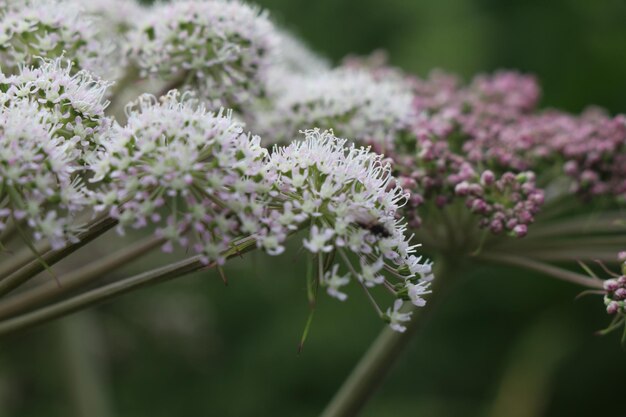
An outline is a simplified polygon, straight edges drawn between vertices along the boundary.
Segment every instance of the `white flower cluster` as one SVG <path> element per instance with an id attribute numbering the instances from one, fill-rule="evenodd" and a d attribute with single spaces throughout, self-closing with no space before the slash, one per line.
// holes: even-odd
<path id="1" fill-rule="evenodd" d="M 206 262 L 224 263 L 223 253 L 242 240 L 253 239 L 261 249 L 272 255 L 282 254 L 287 236 L 309 227 L 310 231 L 302 245 L 320 260 L 319 282 L 326 286 L 329 294 L 342 300 L 347 297 L 341 290 L 354 276 L 366 289 L 382 284 L 399 297 L 421 306 L 431 278 L 430 265 L 414 255 L 415 249 L 405 237 L 406 225 L 396 217 L 405 196 L 390 174 L 390 167 L 381 164 L 381 158 L 364 148 L 346 147 L 346 140 L 337 138 L 329 131 L 311 130 L 304 132 L 305 139 L 284 147 L 276 147 L 270 156 L 260 145 L 260 138 L 244 133 L 242 126 L 223 113 L 209 113 L 193 99 L 172 91 L 158 102 L 153 96 L 144 96 L 128 109 L 128 123 L 125 127 L 113 126 L 110 137 L 92 164 L 93 181 L 101 185 L 99 207 L 120 221 L 121 228 L 157 226 L 156 234 L 166 238 L 165 250 L 171 250 L 174 242 L 193 247 L 204 256 Z M 330 252 L 336 253 L 347 269 L 347 275 L 340 275 L 339 266 L 330 264 Z M 382 315 L 392 323 L 396 316 Z"/>
<path id="2" fill-rule="evenodd" d="M 158 225 L 157 233 L 167 238 L 166 249 L 171 250 L 173 241 L 187 245 L 186 230 L 196 237 L 198 251 L 206 255 L 208 261 L 223 262 L 222 253 L 232 245 L 235 239 L 256 229 L 261 208 L 254 197 L 260 186 L 257 182 L 267 150 L 260 147 L 260 139 L 244 133 L 241 125 L 231 119 L 230 114 L 208 112 L 191 97 L 183 97 L 174 90 L 158 101 L 153 96 L 145 95 L 127 108 L 128 124 L 123 127 L 116 125 L 111 131 L 111 136 L 92 162 L 93 182 L 101 182 L 107 185 L 101 190 L 99 209 L 109 209 L 112 217 L 120 220 L 120 231 L 129 226 L 140 228 L 154 224 Z M 161 215 L 165 207 L 167 212 L 165 219 Z"/>
<path id="3" fill-rule="evenodd" d="M 289 236 L 307 230 L 301 244 L 317 262 L 317 281 L 332 297 L 345 300 L 344 287 L 354 280 L 361 285 L 381 315 L 397 331 L 410 316 L 399 309 L 405 300 L 422 307 L 432 274 L 430 264 L 414 254 L 417 247 L 406 238 L 406 224 L 397 214 L 407 198 L 380 156 L 335 137 L 330 127 L 349 139 L 386 141 L 406 126 L 411 98 L 402 82 L 382 80 L 370 71 L 345 68 L 333 70 L 291 36 L 276 30 L 264 13 L 237 0 L 180 0 L 143 9 L 136 3 L 94 1 L 82 4 L 76 0 L 4 0 L 0 10 L 0 231 L 11 225 L 28 240 L 47 240 L 57 249 L 76 239 L 81 220 L 99 211 L 118 221 L 120 233 L 130 228 L 151 230 L 165 241 L 163 250 L 172 250 L 175 244 L 195 249 L 206 263 L 222 264 L 233 253 L 256 246 L 274 256 L 283 253 Z M 119 51 L 124 50 L 143 76 L 158 75 L 161 83 L 177 83 L 184 92 L 173 90 L 159 98 L 144 93 L 126 107 L 126 122 L 122 125 L 106 114 L 109 83 L 93 74 L 119 75 L 126 64 Z M 246 120 L 259 121 L 273 139 L 289 139 L 302 128 L 321 127 L 302 132 L 305 138 L 269 151 L 233 117 L 234 112 Z M 375 286 L 384 286 L 398 301 L 385 314 L 368 291 Z M 138 94 L 137 72 L 129 68 L 117 93 Z M 249 113 L 266 105 L 262 120 Z M 126 48 L 108 47 L 126 40 Z M 119 94 L 110 99 L 119 104 Z"/>
<path id="4" fill-rule="evenodd" d="M 111 84 L 95 77 L 86 71 L 80 71 L 74 74 L 72 63 L 59 58 L 52 61 L 42 60 L 38 67 L 22 67 L 18 74 L 6 77 L 0 73 L 0 90 L 5 92 L 0 93 L 0 105 L 6 104 L 25 99 L 37 104 L 39 108 L 49 113 L 48 117 L 55 126 L 54 134 L 64 138 L 73 154 L 73 159 L 83 159 L 86 154 L 94 150 L 99 142 L 102 135 L 110 126 L 111 122 L 109 118 L 105 116 L 105 110 L 108 104 L 104 97 L 107 89 Z"/>
<path id="5" fill-rule="evenodd" d="M 84 160 L 96 147 L 102 134 L 109 129 L 111 122 L 104 114 L 107 103 L 103 98 L 108 84 L 94 78 L 83 70 L 71 76 L 71 64 L 58 59 L 52 61 L 42 60 L 40 67 L 21 67 L 20 73 L 10 76 L 0 75 L 0 175 L 0 224 L 5 225 L 8 218 L 16 225 L 28 225 L 34 240 L 48 239 L 56 249 L 62 246 L 74 237 L 79 228 L 76 218 L 88 205 L 88 196 L 81 179 L 84 173 Z"/>
<path id="6" fill-rule="evenodd" d="M 391 166 L 381 163 L 381 157 L 362 147 L 346 146 L 346 140 L 336 138 L 331 131 L 305 130 L 305 141 L 297 141 L 286 147 L 275 147 L 268 163 L 269 178 L 276 194 L 275 199 L 282 202 L 282 209 L 272 213 L 266 222 L 273 236 L 260 240 L 267 249 L 280 251 L 275 242 L 307 220 L 311 225 L 309 237 L 303 241 L 304 247 L 321 258 L 337 251 L 347 267 L 347 275 L 341 277 L 336 266 L 324 273 L 320 279 L 330 295 L 342 300 L 347 297 L 340 289 L 349 283 L 349 276 L 355 277 L 366 289 L 381 284 L 419 307 L 424 305 L 423 294 L 427 293 L 428 283 L 432 278 L 430 265 L 414 255 L 416 246 L 412 246 L 406 236 L 406 224 L 396 217 L 401 206 L 407 197 L 391 175 Z M 386 316 L 387 320 L 394 321 L 405 316 Z M 351 253 L 357 256 L 356 265 L 350 260 Z M 389 282 L 382 271 L 393 277 L 394 281 Z"/>
<path id="7" fill-rule="evenodd" d="M 35 240 L 47 239 L 55 249 L 64 246 L 67 240 L 73 238 L 78 229 L 74 222 L 74 215 L 82 209 L 87 202 L 80 180 L 75 175 L 76 166 L 71 159 L 71 148 L 64 138 L 56 134 L 57 127 L 51 118 L 51 114 L 43 109 L 35 102 L 27 100 L 19 100 L 0 107 L 0 230 L 4 229 L 8 219 L 17 225 L 25 224 L 33 231 Z"/>
<path id="8" fill-rule="evenodd" d="M 107 28 L 93 17 L 84 14 L 79 0 L 25 0 L 9 2 L 4 9 L 0 11 L 0 59 L 2 71 L 6 74 L 18 72 L 20 66 L 29 65 L 37 65 L 41 62 L 40 58 L 56 58 L 64 55 L 73 61 L 75 71 L 86 69 L 100 76 L 112 78 L 120 71 L 116 67 L 119 63 L 118 50 L 111 41 L 106 39 L 104 35 Z"/>
<path id="9" fill-rule="evenodd" d="M 412 116 L 412 103 L 413 97 L 408 86 L 400 79 L 377 78 L 372 72 L 364 69 L 340 68 L 330 71 L 309 75 L 294 75 L 282 81 L 286 86 L 282 89 L 284 93 L 275 98 L 272 110 L 259 117 L 259 128 L 269 137 L 274 137 L 279 140 L 290 140 L 302 127 L 317 127 L 325 129 L 333 129 L 339 136 L 362 142 L 375 142 L 391 146 L 397 133 L 408 127 Z"/>
<path id="10" fill-rule="evenodd" d="M 144 75 L 158 75 L 167 80 L 177 82 L 179 87 L 185 89 L 194 89 L 202 99 L 206 100 L 215 108 L 223 106 L 239 110 L 249 104 L 251 100 L 263 94 L 262 81 L 270 61 L 270 53 L 274 39 L 274 28 L 264 13 L 237 0 L 212 1 L 188 0 L 154 6 L 135 30 L 130 33 L 130 57 Z"/>

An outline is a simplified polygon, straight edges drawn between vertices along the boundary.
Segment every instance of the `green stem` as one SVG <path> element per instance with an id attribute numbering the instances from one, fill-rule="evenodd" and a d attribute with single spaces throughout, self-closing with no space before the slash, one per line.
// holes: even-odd
<path id="1" fill-rule="evenodd" d="M 120 250 L 101 259 L 86 265 L 67 274 L 59 276 L 57 280 L 47 280 L 37 286 L 24 291 L 0 302 L 0 319 L 6 318 L 50 301 L 56 297 L 93 281 L 105 274 L 133 261 L 164 243 L 166 238 L 151 236 L 131 246 Z"/>
<path id="2" fill-rule="evenodd" d="M 111 283 L 102 287 L 92 290 L 35 311 L 6 320 L 0 322 L 0 336 L 2 336 L 40 324 L 66 315 L 126 293 L 146 286 L 170 280 L 209 267 L 201 262 L 200 256 L 195 256 L 185 260 Z"/>
<path id="3" fill-rule="evenodd" d="M 28 247 L 24 247 L 18 252 L 11 254 L 11 257 L 2 261 L 0 265 L 0 279 L 6 278 L 6 277 L 33 261 L 34 255 L 32 249 Z M 51 250 L 50 246 L 47 242 L 43 242 L 36 245 L 35 246 L 37 253 L 44 253 Z"/>
<path id="4" fill-rule="evenodd" d="M 4 230 L 0 233 L 0 244 L 5 244 L 7 243 L 13 238 L 17 231 L 15 224 L 13 221 L 9 221 L 6 225 Z"/>
<path id="5" fill-rule="evenodd" d="M 25 265 L 10 275 L 0 281 L 0 296 L 7 294 L 42 271 L 60 261 L 88 243 L 100 236 L 112 228 L 117 224 L 117 220 L 107 217 L 103 217 L 94 222 L 89 228 L 78 236 L 78 241 L 58 250 L 50 250 L 40 256 L 40 259 L 35 259 Z"/>
<path id="6" fill-rule="evenodd" d="M 0 322 L 0 336 L 4 336 L 66 315 L 118 296 L 144 287 L 163 282 L 215 266 L 215 264 L 204 264 L 201 260 L 203 256 L 197 255 L 190 258 L 108 284 L 31 312 L 9 319 Z M 223 254 L 226 259 L 241 255 L 256 248 L 256 241 L 250 238 L 241 240 L 238 245 Z"/>
<path id="7" fill-rule="evenodd" d="M 535 260 L 524 257 L 494 252 L 483 254 L 476 258 L 497 263 L 512 265 L 539 272 L 551 277 L 579 285 L 590 288 L 603 289 L 602 280 L 597 280 L 587 276 Z"/>
<path id="8" fill-rule="evenodd" d="M 106 384 L 104 364 L 100 359 L 100 355 L 104 342 L 96 317 L 86 312 L 58 323 L 57 330 L 59 334 L 62 364 L 62 376 L 66 381 L 70 402 L 75 416 L 106 417 L 113 416 Z"/>
<path id="9" fill-rule="evenodd" d="M 551 222 L 544 226 L 539 220 L 536 225 L 531 226 L 531 231 L 526 239 L 531 239 L 542 238 L 553 236 L 560 236 L 570 234 L 582 234 L 606 232 L 619 232 L 619 226 L 618 222 L 624 219 L 624 213 L 618 212 L 611 212 L 607 213 L 603 213 L 602 218 L 598 219 L 588 214 L 561 221 Z"/>
<path id="10" fill-rule="evenodd" d="M 347 417 L 356 416 L 363 408 L 383 382 L 385 377 L 389 372 L 423 322 L 419 317 L 428 310 L 432 310 L 438 301 L 431 299 L 425 308 L 411 307 L 413 315 L 410 322 L 406 324 L 407 329 L 403 334 L 392 330 L 387 325 L 382 331 L 356 366 L 322 413 L 321 417 Z M 435 281 L 437 288 L 433 293 L 440 299 L 441 280 L 450 280 L 449 272 L 445 271 L 443 262 L 436 262 Z"/>
<path id="11" fill-rule="evenodd" d="M 542 239 L 538 241 L 531 238 L 528 242 L 524 242 L 526 238 L 518 240 L 520 242 L 503 242 L 500 247 L 512 248 L 512 250 L 523 250 L 537 248 L 562 248 L 566 247 L 591 248 L 595 248 L 599 246 L 606 247 L 612 247 L 617 246 L 626 247 L 626 235 L 621 234 L 619 235 L 600 235 L 592 234 L 572 237 L 563 239 Z"/>
<path id="12" fill-rule="evenodd" d="M 564 250 L 553 250 L 549 249 L 543 250 L 533 250 L 523 251 L 524 255 L 534 259 L 553 262 L 576 261 L 582 259 L 590 259 L 605 262 L 617 262 L 617 255 L 619 251 L 624 249 L 624 246 L 621 246 L 603 250 L 584 250 L 580 251 L 563 249 Z"/>

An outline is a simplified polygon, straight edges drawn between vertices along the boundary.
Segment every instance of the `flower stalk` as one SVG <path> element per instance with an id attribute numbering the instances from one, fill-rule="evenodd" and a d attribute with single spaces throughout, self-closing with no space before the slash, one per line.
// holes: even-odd
<path id="1" fill-rule="evenodd" d="M 116 225 L 117 221 L 107 216 L 99 218 L 91 224 L 89 228 L 78 235 L 77 241 L 66 246 L 60 249 L 51 249 L 40 256 L 32 260 L 21 268 L 0 281 L 0 296 L 4 296 L 41 272 L 49 268 L 58 262 L 108 231 Z"/>
<path id="2" fill-rule="evenodd" d="M 388 374 L 404 352 L 407 346 L 421 327 L 425 319 L 425 315 L 429 314 L 441 300 L 442 285 L 449 287 L 453 281 L 458 267 L 448 266 L 440 258 L 435 261 L 435 297 L 430 298 L 425 308 L 418 308 L 411 306 L 406 312 L 411 312 L 411 320 L 405 324 L 406 330 L 402 332 L 398 332 L 386 327 L 381 331 L 375 340 L 362 357 L 321 414 L 321 417 L 350 417 L 358 415 L 382 384 Z"/>
<path id="3" fill-rule="evenodd" d="M 55 299 L 61 295 L 90 283 L 154 250 L 164 243 L 165 239 L 161 237 L 150 236 L 128 247 L 120 250 L 101 259 L 87 264 L 71 272 L 60 276 L 55 280 L 47 280 L 37 286 L 28 289 L 4 300 L 0 304 L 0 319 L 4 319 Z"/>

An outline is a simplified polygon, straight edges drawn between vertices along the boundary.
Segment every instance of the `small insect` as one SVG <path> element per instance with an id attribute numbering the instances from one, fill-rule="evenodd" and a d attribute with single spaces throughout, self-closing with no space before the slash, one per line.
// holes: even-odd
<path id="1" fill-rule="evenodd" d="M 367 211 L 358 211 L 360 212 L 353 213 L 354 217 L 354 224 L 361 228 L 369 231 L 373 235 L 380 238 L 387 238 L 392 236 L 392 234 L 383 223 L 380 222 L 378 217 L 371 213 Z"/>
<path id="2" fill-rule="evenodd" d="M 355 223 L 360 227 L 369 231 L 374 235 L 378 237 L 386 238 L 391 237 L 391 233 L 387 230 L 385 226 L 377 222 L 359 222 L 361 221 Z"/>

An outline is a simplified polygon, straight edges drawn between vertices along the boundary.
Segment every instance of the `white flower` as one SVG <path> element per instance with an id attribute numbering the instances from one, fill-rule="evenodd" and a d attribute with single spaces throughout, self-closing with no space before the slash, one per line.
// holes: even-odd
<path id="1" fill-rule="evenodd" d="M 334 264 L 331 270 L 326 272 L 323 277 L 322 285 L 325 285 L 327 288 L 327 293 L 331 296 L 341 301 L 345 301 L 347 299 L 347 295 L 339 290 L 340 288 L 347 285 L 350 281 L 349 274 L 342 276 L 338 275 L 339 264 Z"/>
<path id="2" fill-rule="evenodd" d="M 314 253 L 323 252 L 329 252 L 333 250 L 333 245 L 327 243 L 333 237 L 334 233 L 332 229 L 325 228 L 320 231 L 317 225 L 312 225 L 310 233 L 310 239 L 304 239 L 303 244 L 308 250 Z"/>
<path id="3" fill-rule="evenodd" d="M 361 272 L 358 278 L 368 287 L 372 287 L 375 285 L 384 283 L 384 277 L 379 273 L 383 267 L 384 263 L 380 257 L 376 262 L 370 264 L 361 260 Z"/>
<path id="4" fill-rule="evenodd" d="M 412 313 L 405 313 L 399 312 L 403 305 L 403 301 L 399 299 L 396 299 L 393 306 L 393 311 L 390 307 L 386 313 L 386 317 L 389 323 L 390 327 L 394 330 L 398 332 L 402 332 L 406 331 L 406 327 L 402 323 L 410 321 Z"/>
<path id="5" fill-rule="evenodd" d="M 418 307 L 422 307 L 426 305 L 426 300 L 421 297 L 432 292 L 433 291 L 428 290 L 428 282 L 421 281 L 416 284 L 414 284 L 409 281 L 408 280 L 405 286 L 407 290 L 409 298 L 413 305 Z"/>

